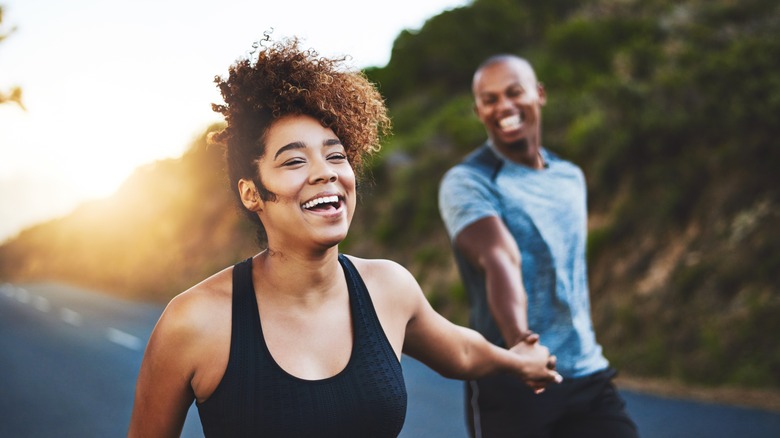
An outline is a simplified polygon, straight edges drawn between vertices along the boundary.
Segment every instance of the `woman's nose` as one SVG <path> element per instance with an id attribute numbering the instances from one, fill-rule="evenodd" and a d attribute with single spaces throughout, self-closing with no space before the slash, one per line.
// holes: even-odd
<path id="1" fill-rule="evenodd" d="M 325 182 L 335 182 L 338 178 L 338 174 L 329 164 L 325 159 L 317 164 L 316 163 L 313 167 L 310 180 L 314 183 Z"/>

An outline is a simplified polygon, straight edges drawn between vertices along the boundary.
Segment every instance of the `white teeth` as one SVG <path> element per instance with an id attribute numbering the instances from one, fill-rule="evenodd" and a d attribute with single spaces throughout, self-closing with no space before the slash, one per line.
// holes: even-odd
<path id="1" fill-rule="evenodd" d="M 501 119 L 498 123 L 502 130 L 518 129 L 522 125 L 522 121 L 520 115 L 514 115 Z"/>
<path id="2" fill-rule="evenodd" d="M 313 199 L 303 204 L 302 207 L 305 209 L 309 209 L 314 207 L 317 205 L 325 203 L 337 203 L 339 199 L 338 196 L 327 196 Z"/>

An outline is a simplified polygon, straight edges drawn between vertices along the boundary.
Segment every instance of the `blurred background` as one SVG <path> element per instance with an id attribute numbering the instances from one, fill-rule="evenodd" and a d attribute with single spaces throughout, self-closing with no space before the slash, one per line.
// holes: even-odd
<path id="1" fill-rule="evenodd" d="M 507 51 L 529 58 L 546 89 L 549 101 L 543 111 L 543 145 L 582 167 L 589 185 L 590 231 L 588 246 L 593 319 L 608 359 L 636 384 L 662 388 L 665 382 L 690 395 L 703 388 L 721 389 L 720 394 L 754 394 L 748 402 L 766 405 L 780 394 L 780 137 L 780 2 L 765 0 L 601 0 L 573 1 L 491 0 L 388 3 L 389 7 L 358 3 L 321 21 L 303 22 L 325 5 L 284 5 L 285 14 L 275 15 L 260 5 L 224 1 L 196 15 L 197 2 L 0 1 L 0 209 L 0 282 L 53 281 L 90 288 L 121 298 L 161 304 L 211 274 L 257 252 L 253 228 L 238 215 L 223 173 L 221 151 L 204 143 L 207 133 L 221 126 L 209 105 L 220 100 L 212 81 L 271 27 L 276 37 L 299 35 L 322 54 L 351 54 L 354 67 L 364 69 L 386 97 L 395 128 L 363 179 L 358 210 L 342 252 L 399 261 L 415 274 L 435 308 L 453 321 L 466 325 L 467 304 L 437 207 L 438 182 L 445 171 L 484 140 L 484 131 L 472 111 L 470 80 L 476 66 L 489 55 Z M 362 20 L 368 9 L 385 20 Z M 49 20 L 25 20 L 31 10 Z"/>

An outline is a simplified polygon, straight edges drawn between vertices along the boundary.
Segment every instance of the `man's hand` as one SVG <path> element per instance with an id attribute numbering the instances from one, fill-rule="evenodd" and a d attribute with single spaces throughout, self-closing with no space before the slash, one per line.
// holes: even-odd
<path id="1" fill-rule="evenodd" d="M 563 379 L 561 375 L 555 371 L 556 363 L 556 357 L 550 354 L 548 349 L 539 343 L 539 338 L 538 334 L 532 333 L 511 348 L 510 351 L 524 357 L 526 363 L 523 372 L 523 381 L 532 388 L 536 394 L 543 392 L 546 386 L 551 382 L 560 383 Z"/>

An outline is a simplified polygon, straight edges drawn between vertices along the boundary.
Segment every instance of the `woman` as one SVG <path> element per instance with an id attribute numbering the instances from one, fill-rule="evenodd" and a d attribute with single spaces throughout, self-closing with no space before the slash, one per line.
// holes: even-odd
<path id="1" fill-rule="evenodd" d="M 313 50 L 301 51 L 295 38 L 262 46 L 255 61 L 241 60 L 232 66 L 226 79 L 216 78 L 226 104 L 214 106 L 225 118 L 228 126 L 214 138 L 225 145 L 229 179 L 245 212 L 264 230 L 268 249 L 207 279 L 172 299 L 151 335 L 140 370 L 129 437 L 178 436 L 192 400 L 196 401 L 206 436 L 259 436 L 392 437 L 400 433 L 406 410 L 406 393 L 400 366 L 401 353 L 411 355 L 446 377 L 468 379 L 498 372 L 512 372 L 537 390 L 561 378 L 554 370 L 554 357 L 532 337 L 508 350 L 497 348 L 473 331 L 450 323 L 431 308 L 413 277 L 401 265 L 385 260 L 366 260 L 340 254 L 337 245 L 346 237 L 356 204 L 356 175 L 364 155 L 379 149 L 379 134 L 390 128 L 384 104 L 375 87 L 360 73 L 340 69 L 341 59 L 320 58 Z"/>

